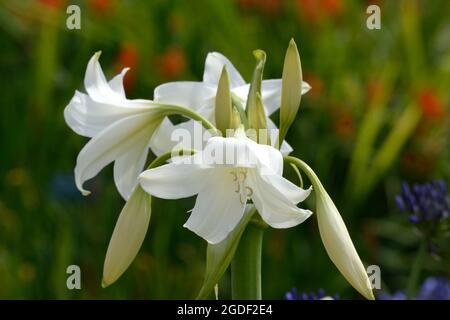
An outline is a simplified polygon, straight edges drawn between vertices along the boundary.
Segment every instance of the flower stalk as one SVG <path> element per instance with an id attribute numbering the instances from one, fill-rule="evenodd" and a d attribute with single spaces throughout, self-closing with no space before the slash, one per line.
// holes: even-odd
<path id="1" fill-rule="evenodd" d="M 427 242 L 424 238 L 421 243 L 416 254 L 416 256 L 412 266 L 411 272 L 409 276 L 407 287 L 407 295 L 408 299 L 412 299 L 415 295 L 415 293 L 418 287 L 419 283 L 420 274 L 425 260 L 426 254 Z"/>
<path id="2" fill-rule="evenodd" d="M 264 229 L 261 224 L 255 223 L 252 220 L 247 226 L 240 241 L 232 262 L 231 269 L 232 295 L 232 299 L 237 300 L 262 300 L 261 285 L 261 258 L 263 237 Z"/>

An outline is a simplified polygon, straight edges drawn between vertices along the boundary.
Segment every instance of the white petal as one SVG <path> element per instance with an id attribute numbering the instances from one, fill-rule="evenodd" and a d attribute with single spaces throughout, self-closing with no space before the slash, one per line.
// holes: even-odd
<path id="1" fill-rule="evenodd" d="M 209 139 L 202 153 L 201 154 L 203 163 L 213 167 L 219 167 L 223 166 L 236 167 L 253 168 L 261 165 L 259 161 L 268 155 L 265 153 L 255 151 L 256 148 L 250 148 L 251 144 L 258 145 L 248 138 L 229 137 L 227 138 L 215 136 Z"/>
<path id="2" fill-rule="evenodd" d="M 123 99 L 123 96 L 112 89 L 106 80 L 105 76 L 98 60 L 100 56 L 100 52 L 96 52 L 92 57 L 88 63 L 85 76 L 84 82 L 87 93 L 97 102 L 109 102 L 112 98 L 112 100 L 119 99 Z"/>
<path id="3" fill-rule="evenodd" d="M 268 183 L 254 171 L 248 173 L 249 184 L 253 191 L 252 198 L 254 204 L 264 221 L 274 228 L 288 228 L 293 227 L 305 221 L 312 213 L 311 211 L 298 208 L 297 206 L 274 186 Z"/>
<path id="4" fill-rule="evenodd" d="M 64 114 L 65 120 L 69 127 L 77 133 L 84 136 L 93 137 L 108 126 L 120 119 L 139 113 L 148 112 L 148 102 L 141 106 L 131 107 L 124 107 L 121 105 L 117 105 L 97 102 L 93 100 L 87 95 L 77 91 L 65 109 Z"/>
<path id="5" fill-rule="evenodd" d="M 125 75 L 129 70 L 129 68 L 124 68 L 121 72 L 109 81 L 109 85 L 111 88 L 111 89 L 124 98 L 126 98 L 125 91 L 123 85 L 123 79 Z"/>
<path id="6" fill-rule="evenodd" d="M 104 264 L 102 286 L 105 287 L 113 283 L 125 272 L 136 256 L 142 244 L 146 234 L 151 214 L 151 198 L 141 188 L 137 188 L 133 193 L 131 197 L 127 202 L 121 212 L 115 227 L 108 247 Z"/>
<path id="7" fill-rule="evenodd" d="M 161 120 L 150 111 L 149 112 L 132 116 L 119 120 L 106 128 L 88 142 L 80 152 L 77 159 L 77 163 L 75 169 L 75 181 L 78 188 L 85 196 L 91 192 L 83 189 L 83 183 L 87 180 L 93 177 L 104 167 L 127 152 L 143 140 L 148 141 Z"/>
<path id="8" fill-rule="evenodd" d="M 246 139 L 249 148 L 258 160 L 258 166 L 263 173 L 266 171 L 269 173 L 274 173 L 278 175 L 282 175 L 283 169 L 283 159 L 282 155 L 280 151 L 271 146 L 259 144 L 250 139 Z"/>
<path id="9" fill-rule="evenodd" d="M 262 174 L 261 176 L 267 183 L 271 185 L 293 203 L 296 204 L 305 200 L 310 194 L 312 190 L 312 187 L 306 189 L 302 189 L 280 175 L 274 174 Z"/>
<path id="10" fill-rule="evenodd" d="M 225 56 L 220 53 L 216 52 L 208 53 L 205 63 L 205 68 L 203 78 L 203 82 L 204 82 L 213 86 L 217 86 L 222 70 L 224 65 L 226 65 L 229 76 L 231 88 L 237 87 L 245 85 L 245 81 L 237 70 L 229 60 Z"/>
<path id="11" fill-rule="evenodd" d="M 268 115 L 270 115 L 279 109 L 281 102 L 281 79 L 271 79 L 267 80 L 263 80 L 261 86 L 261 92 L 263 104 Z M 245 85 L 233 88 L 232 92 L 238 96 L 241 100 L 245 102 L 247 98 L 250 85 L 246 83 Z M 311 89 L 310 85 L 303 81 L 301 91 L 302 89 L 302 95 L 306 93 Z"/>
<path id="12" fill-rule="evenodd" d="M 198 110 L 207 105 L 211 108 L 213 107 L 213 103 L 216 92 L 215 88 L 200 82 L 192 82 L 186 81 L 184 82 L 172 82 L 163 84 L 157 87 L 154 92 L 154 101 L 168 104 L 172 104 L 184 106 L 194 110 Z"/>
<path id="13" fill-rule="evenodd" d="M 225 239 L 228 234 L 234 229 L 244 214 L 245 206 L 246 199 L 241 202 L 239 193 L 235 192 L 236 186 L 230 173 L 227 169 L 222 168 L 214 171 L 212 175 L 208 176 L 211 182 L 201 191 L 197 197 L 195 205 L 191 214 L 184 226 L 212 244 L 218 243 Z"/>
<path id="14" fill-rule="evenodd" d="M 139 175 L 143 170 L 148 154 L 148 141 L 142 139 L 132 148 L 115 160 L 114 167 L 114 180 L 117 188 L 122 197 L 126 200 L 130 197 L 132 192 L 138 183 L 137 179 Z"/>
<path id="15" fill-rule="evenodd" d="M 174 162 L 158 167 L 144 171 L 139 177 L 139 182 L 142 188 L 148 193 L 159 198 L 166 199 L 176 199 L 189 197 L 198 193 L 203 189 L 206 182 L 209 178 L 208 175 L 210 171 L 210 168 L 205 168 L 201 165 L 194 163 L 193 157 L 184 157 L 182 158 L 187 161 L 184 164 L 182 160 L 179 162 Z"/>
<path id="16" fill-rule="evenodd" d="M 172 133 L 176 128 L 166 116 L 152 137 L 149 145 L 153 153 L 158 156 L 172 149 L 176 146 L 177 142 L 176 141 L 172 141 L 171 136 Z"/>

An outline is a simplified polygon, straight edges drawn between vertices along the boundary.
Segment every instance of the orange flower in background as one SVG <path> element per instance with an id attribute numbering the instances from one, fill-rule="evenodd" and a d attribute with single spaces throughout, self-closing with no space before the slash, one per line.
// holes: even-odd
<path id="1" fill-rule="evenodd" d="M 172 46 L 165 51 L 162 56 L 158 57 L 156 60 L 157 65 L 157 69 L 162 77 L 165 79 L 172 79 L 177 77 L 182 74 L 185 70 L 186 66 L 186 59 L 184 51 L 178 47 Z"/>
<path id="2" fill-rule="evenodd" d="M 429 89 L 425 89 L 420 92 L 418 96 L 419 104 L 426 119 L 435 120 L 441 119 L 445 115 L 446 111 L 443 104 L 439 98 L 433 90 Z"/>
<path id="3" fill-rule="evenodd" d="M 263 12 L 266 14 L 276 14 L 280 12 L 282 7 L 282 0 L 261 0 L 257 2 L 257 3 L 262 12 Z"/>
<path id="4" fill-rule="evenodd" d="M 63 6 L 65 1 L 63 0 L 39 0 L 39 3 L 43 5 L 48 8 L 53 9 L 59 9 Z"/>
<path id="5" fill-rule="evenodd" d="M 297 5 L 300 16 L 306 20 L 312 23 L 317 23 L 322 21 L 327 18 L 335 18 L 341 15 L 344 10 L 344 6 L 342 0 L 297 0 Z"/>
<path id="6" fill-rule="evenodd" d="M 354 130 L 354 125 L 353 118 L 349 115 L 344 113 L 339 115 L 338 115 L 335 121 L 335 131 L 337 135 L 341 138 L 345 140 L 349 140 L 353 137 L 355 129 Z"/>
<path id="7" fill-rule="evenodd" d="M 314 0 L 298 0 L 297 3 L 298 9 L 300 16 L 308 21 L 312 22 L 314 23 L 319 21 L 321 14 L 319 5 L 320 1 Z"/>
<path id="8" fill-rule="evenodd" d="M 108 13 L 111 7 L 112 1 L 110 0 L 89 0 L 88 4 L 90 9 L 96 14 L 99 15 L 104 15 Z"/>
<path id="9" fill-rule="evenodd" d="M 321 2 L 321 6 L 323 10 L 331 16 L 336 16 L 341 14 L 343 10 L 343 4 L 341 0 L 322 0 Z"/>
<path id="10" fill-rule="evenodd" d="M 433 155 L 423 153 L 423 152 L 419 153 L 411 150 L 404 153 L 401 158 L 401 163 L 402 169 L 406 171 L 410 175 L 420 178 L 429 177 L 433 171 L 435 167 L 436 163 L 436 157 Z"/>
<path id="11" fill-rule="evenodd" d="M 373 79 L 372 81 L 371 79 L 367 85 L 367 99 L 369 103 L 373 102 L 380 99 L 383 95 L 384 91 L 385 90 L 383 84 L 378 80 L 380 79 Z"/>
<path id="12" fill-rule="evenodd" d="M 131 68 L 127 73 L 124 78 L 124 86 L 126 90 L 130 90 L 133 87 L 138 63 L 138 59 L 139 55 L 137 47 L 131 43 L 127 43 L 122 45 L 119 51 L 118 55 L 116 59 L 116 71 L 119 72 L 124 68 Z"/>

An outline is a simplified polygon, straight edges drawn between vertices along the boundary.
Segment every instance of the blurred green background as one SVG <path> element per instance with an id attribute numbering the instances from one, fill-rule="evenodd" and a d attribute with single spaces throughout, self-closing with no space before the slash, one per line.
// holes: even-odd
<path id="1" fill-rule="evenodd" d="M 76 89 L 83 91 L 83 77 L 88 60 L 95 51 L 102 50 L 101 62 L 108 79 L 126 66 L 133 68 L 125 80 L 128 98 L 151 98 L 156 85 L 169 81 L 201 80 L 206 54 L 212 50 L 226 54 L 249 82 L 254 64 L 252 50 L 259 48 L 268 53 L 264 78 L 280 78 L 285 51 L 291 36 L 296 40 L 301 55 L 304 77 L 313 89 L 302 99 L 301 112 L 286 138 L 294 148 L 294 154 L 309 163 L 316 171 L 339 208 L 364 263 L 380 265 L 383 291 L 391 291 L 405 287 L 419 237 L 395 205 L 395 195 L 399 193 L 401 181 L 422 182 L 437 178 L 449 181 L 450 173 L 449 133 L 450 35 L 449 2 L 445 0 L 426 1 L 260 0 L 139 1 L 97 0 L 75 1 L 53 0 L 27 1 L 1 0 L 0 5 L 0 138 L 0 298 L 95 298 L 181 299 L 195 297 L 203 279 L 206 243 L 183 227 L 194 199 L 179 201 L 154 200 L 150 228 L 143 246 L 132 266 L 115 284 L 105 290 L 100 287 L 104 255 L 123 201 L 115 189 L 111 165 L 92 181 L 93 195 L 86 198 L 80 196 L 73 183 L 73 170 L 77 154 L 88 140 L 73 133 L 64 122 L 63 111 Z M 263 298 L 279 299 L 292 287 L 308 291 L 323 288 L 330 294 L 339 293 L 342 298 L 359 297 L 330 261 L 321 243 L 316 222 L 314 217 L 294 229 L 266 231 L 263 255 Z M 422 277 L 428 274 L 450 275 L 449 260 L 445 256 L 439 260 L 427 258 Z M 66 289 L 66 267 L 72 264 L 81 266 L 82 290 Z M 381 7 L 381 30 L 366 29 L 366 7 L 374 3 Z M 71 3 L 81 7 L 81 30 L 68 30 L 66 8 Z M 227 274 L 220 285 L 222 298 L 229 297 Z M 296 179 L 288 169 L 287 176 Z M 448 251 L 448 241 L 442 246 Z"/>

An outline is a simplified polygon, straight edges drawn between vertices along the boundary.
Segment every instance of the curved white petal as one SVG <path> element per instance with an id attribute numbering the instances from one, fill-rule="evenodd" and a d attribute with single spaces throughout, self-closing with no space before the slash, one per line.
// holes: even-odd
<path id="1" fill-rule="evenodd" d="M 99 62 L 100 52 L 98 52 L 93 55 L 88 63 L 85 75 L 84 82 L 87 93 L 97 102 L 103 102 L 107 103 L 112 99 L 117 99 L 119 100 L 124 99 L 122 95 L 116 92 L 111 88 L 106 79 Z"/>
<path id="2" fill-rule="evenodd" d="M 129 68 L 124 68 L 119 74 L 114 77 L 109 81 L 109 85 L 113 91 L 122 96 L 125 100 L 126 98 L 125 92 L 123 84 L 123 79 L 126 74 L 129 70 Z"/>
<path id="3" fill-rule="evenodd" d="M 305 221 L 312 213 L 310 210 L 300 209 L 278 189 L 273 185 L 268 183 L 254 171 L 248 172 L 249 185 L 252 189 L 253 193 L 251 197 L 258 211 L 265 222 L 274 228 L 289 228 L 297 225 Z"/>
<path id="4" fill-rule="evenodd" d="M 261 95 L 262 99 L 267 115 L 270 115 L 279 109 L 281 102 L 281 87 L 282 79 L 269 79 L 267 80 L 263 80 L 261 84 Z M 245 84 L 238 87 L 233 88 L 232 92 L 238 96 L 244 103 L 247 99 L 250 84 Z M 311 88 L 309 84 L 303 81 L 301 89 L 302 95 L 308 92 Z"/>
<path id="5" fill-rule="evenodd" d="M 206 168 L 196 163 L 193 158 L 196 156 L 190 157 L 182 157 L 179 162 L 174 162 L 158 167 L 147 170 L 139 175 L 139 182 L 142 188 L 148 193 L 159 198 L 166 199 L 176 199 L 190 197 L 200 192 L 204 187 L 209 178 L 208 175 L 210 172 L 209 168 Z"/>
<path id="6" fill-rule="evenodd" d="M 65 120 L 69 127 L 77 133 L 84 136 L 93 137 L 108 126 L 120 119 L 136 114 L 148 112 L 148 102 L 147 102 L 135 107 L 123 107 L 120 105 L 116 105 L 105 103 L 96 102 L 87 95 L 80 92 L 76 91 L 73 97 L 65 109 L 64 114 Z"/>
<path id="7" fill-rule="evenodd" d="M 171 136 L 176 127 L 172 123 L 167 117 L 161 122 L 161 124 L 155 132 L 150 141 L 149 145 L 153 153 L 158 156 L 172 149 L 177 145 L 177 141 L 172 141 Z"/>
<path id="8" fill-rule="evenodd" d="M 237 70 L 230 61 L 230 60 L 220 53 L 216 52 L 209 52 L 206 58 L 204 74 L 203 75 L 203 82 L 211 85 L 216 88 L 224 65 L 226 65 L 229 76 L 231 88 L 237 87 L 245 85 L 245 81 Z"/>
<path id="9" fill-rule="evenodd" d="M 258 160 L 258 166 L 262 174 L 268 173 L 273 174 L 282 175 L 283 169 L 283 159 L 282 155 L 280 151 L 271 146 L 259 144 L 250 139 L 246 138 L 246 140 L 248 147 Z"/>
<path id="10" fill-rule="evenodd" d="M 253 168 L 260 165 L 260 161 L 266 154 L 262 155 L 262 152 L 256 153 L 254 148 L 250 148 L 250 143 L 257 144 L 248 138 L 229 137 L 227 138 L 215 136 L 208 140 L 204 149 L 201 154 L 203 163 L 208 166 L 217 167 L 223 166 L 234 167 Z"/>
<path id="11" fill-rule="evenodd" d="M 171 82 L 160 85 L 154 91 L 154 101 L 169 104 L 181 105 L 189 108 L 193 110 L 198 110 L 207 105 L 212 108 L 216 92 L 216 88 L 200 82 L 181 81 L 179 82 Z"/>
<path id="12" fill-rule="evenodd" d="M 285 178 L 280 175 L 274 174 L 262 174 L 261 176 L 267 183 L 271 185 L 293 203 L 296 204 L 305 200 L 310 194 L 313 188 L 311 187 L 307 189 L 303 189 L 297 186 Z"/>
<path id="13" fill-rule="evenodd" d="M 77 163 L 75 169 L 75 181 L 78 189 L 85 195 L 91 193 L 83 188 L 83 183 L 87 180 L 95 176 L 101 169 L 127 152 L 143 140 L 148 142 L 153 132 L 159 124 L 161 120 L 150 111 L 142 114 L 133 115 L 118 121 L 109 126 L 89 141 L 80 152 L 77 158 Z"/>
<path id="14" fill-rule="evenodd" d="M 132 192 L 138 183 L 137 179 L 139 175 L 143 170 L 148 154 L 148 140 L 142 139 L 138 141 L 136 145 L 116 159 L 114 163 L 114 180 L 117 188 L 122 197 L 126 200 L 130 197 Z"/>
<path id="15" fill-rule="evenodd" d="M 136 256 L 144 240 L 149 224 L 151 213 L 151 197 L 144 192 L 141 188 L 136 188 L 131 197 L 127 202 L 121 212 L 115 227 L 110 241 L 108 247 L 104 264 L 102 286 L 106 287 L 113 283 L 125 272 Z"/>
<path id="16" fill-rule="evenodd" d="M 246 199 L 241 202 L 239 193 L 235 192 L 236 186 L 229 171 L 223 167 L 214 171 L 213 175 L 208 177 L 212 181 L 197 195 L 196 203 L 188 220 L 184 226 L 206 240 L 211 244 L 215 244 L 220 242 L 225 239 L 228 234 L 234 229 L 243 216 L 245 208 L 245 203 Z"/>

